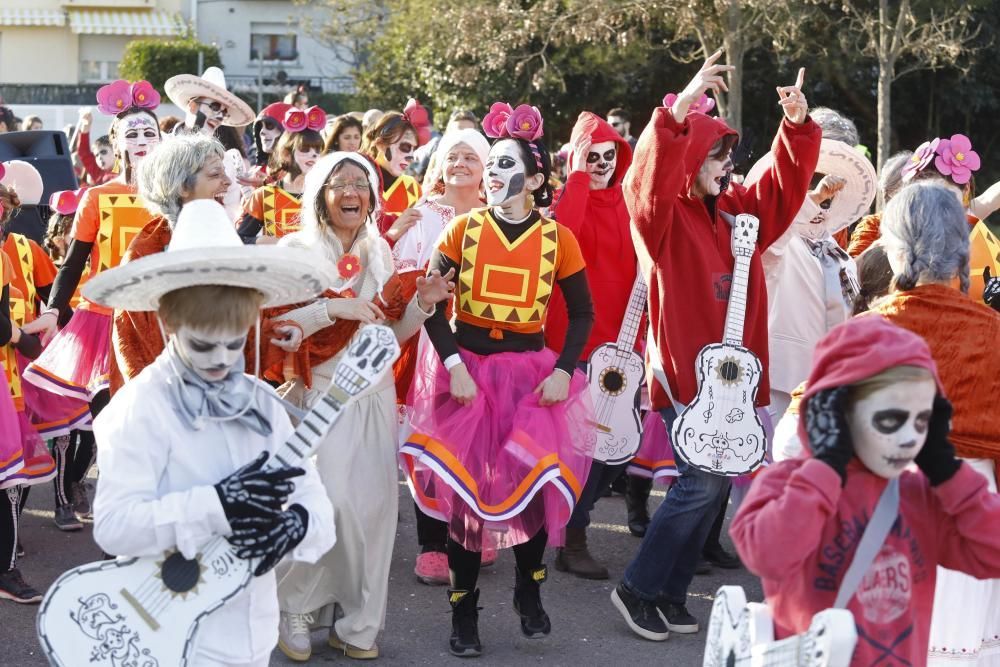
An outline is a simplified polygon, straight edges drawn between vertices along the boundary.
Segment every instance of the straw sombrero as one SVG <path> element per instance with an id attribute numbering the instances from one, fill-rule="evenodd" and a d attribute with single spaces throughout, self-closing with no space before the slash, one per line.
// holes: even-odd
<path id="1" fill-rule="evenodd" d="M 818 163 L 815 171 L 820 174 L 838 176 L 847 180 L 844 188 L 834 196 L 826 216 L 829 232 L 834 233 L 855 222 L 867 213 L 876 195 L 877 181 L 876 172 L 870 161 L 862 154 L 844 142 L 830 139 L 822 139 Z M 773 155 L 769 152 L 754 164 L 747 174 L 743 183 L 748 187 L 760 179 L 773 162 Z"/>
<path id="2" fill-rule="evenodd" d="M 213 200 L 195 200 L 182 208 L 168 249 L 104 271 L 90 279 L 83 287 L 83 296 L 91 302 L 114 309 L 130 311 L 157 311 L 162 296 L 174 290 L 203 285 L 224 285 L 257 289 L 265 295 L 265 308 L 302 302 L 316 296 L 334 283 L 337 274 L 334 266 L 308 250 L 282 246 L 243 245 L 223 206 Z"/>
<path id="3" fill-rule="evenodd" d="M 182 74 L 171 77 L 164 84 L 165 92 L 173 103 L 183 110 L 187 108 L 188 102 L 193 98 L 203 97 L 218 101 L 228 108 L 229 115 L 221 124 L 239 127 L 252 123 L 255 118 L 252 109 L 239 97 L 227 90 L 224 72 L 219 67 L 208 67 L 201 77 L 190 74 Z"/>

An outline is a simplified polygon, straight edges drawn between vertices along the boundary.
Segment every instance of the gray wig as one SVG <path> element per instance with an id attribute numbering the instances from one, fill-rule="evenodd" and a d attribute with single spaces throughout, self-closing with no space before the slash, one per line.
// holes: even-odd
<path id="1" fill-rule="evenodd" d="M 167 136 L 152 154 L 144 160 L 140 166 L 138 178 L 138 190 L 147 208 L 151 213 L 165 217 L 172 228 L 176 222 L 182 206 L 181 198 L 183 190 L 193 190 L 197 175 L 210 157 L 215 156 L 223 160 L 225 152 L 221 143 L 213 137 L 203 134 Z"/>
<path id="2" fill-rule="evenodd" d="M 889 157 L 882 166 L 879 178 L 879 187 L 883 197 L 886 202 L 892 199 L 897 193 L 902 185 L 902 171 L 912 156 L 912 151 L 901 151 Z"/>
<path id="3" fill-rule="evenodd" d="M 840 141 L 852 147 L 860 143 L 858 130 L 854 122 L 839 112 L 826 107 L 817 107 L 809 111 L 809 115 L 821 128 L 823 138 Z"/>
<path id="4" fill-rule="evenodd" d="M 890 253 L 898 252 L 902 260 L 902 270 L 893 277 L 892 288 L 896 291 L 910 290 L 920 282 L 950 283 L 957 276 L 963 293 L 968 293 L 970 277 L 970 252 L 969 227 L 965 211 L 952 190 L 942 185 L 933 183 L 916 183 L 903 188 L 887 205 L 882 215 L 883 242 Z"/>

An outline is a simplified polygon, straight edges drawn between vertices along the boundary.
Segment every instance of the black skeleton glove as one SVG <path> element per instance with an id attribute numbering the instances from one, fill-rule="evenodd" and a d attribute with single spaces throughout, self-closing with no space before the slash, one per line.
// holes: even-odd
<path id="1" fill-rule="evenodd" d="M 254 517 L 271 518 L 279 514 L 288 496 L 296 487 L 289 479 L 305 474 L 303 469 L 295 467 L 285 467 L 266 470 L 262 469 L 269 456 L 268 452 L 262 452 L 258 457 L 222 480 L 214 486 L 231 527 L 235 527 L 234 520 Z"/>
<path id="2" fill-rule="evenodd" d="M 832 467 L 841 477 L 842 485 L 846 483 L 846 469 L 855 452 L 846 420 L 846 400 L 848 391 L 848 387 L 836 387 L 818 392 L 808 400 L 806 408 L 806 431 L 813 457 Z"/>
<path id="3" fill-rule="evenodd" d="M 915 459 L 917 465 L 930 482 L 931 486 L 936 486 L 949 480 L 959 469 L 961 462 L 955 455 L 955 449 L 947 437 L 950 431 L 953 409 L 951 403 L 942 396 L 937 396 L 934 401 L 925 444 Z"/>
<path id="4" fill-rule="evenodd" d="M 985 266 L 983 272 L 983 276 L 985 284 L 983 295 L 983 302 L 995 310 L 1000 311 L 1000 276 L 991 276 L 991 271 L 989 266 Z"/>
<path id="5" fill-rule="evenodd" d="M 235 547 L 237 556 L 244 559 L 259 558 L 261 559 L 254 571 L 254 576 L 260 576 L 271 570 L 285 555 L 296 547 L 304 538 L 308 528 L 308 512 L 299 504 L 293 504 L 285 511 L 270 519 L 260 517 L 237 519 L 230 523 L 234 531 L 227 539 L 231 545 Z"/>

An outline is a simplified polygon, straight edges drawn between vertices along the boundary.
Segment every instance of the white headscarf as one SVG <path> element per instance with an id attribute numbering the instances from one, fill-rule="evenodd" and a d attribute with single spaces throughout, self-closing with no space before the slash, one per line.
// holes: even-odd
<path id="1" fill-rule="evenodd" d="M 442 137 L 437 147 L 437 151 L 442 157 L 446 156 L 448 151 L 458 144 L 463 143 L 467 145 L 476 153 L 484 167 L 488 157 L 490 146 L 483 134 L 476 130 L 471 128 L 447 131 Z"/>

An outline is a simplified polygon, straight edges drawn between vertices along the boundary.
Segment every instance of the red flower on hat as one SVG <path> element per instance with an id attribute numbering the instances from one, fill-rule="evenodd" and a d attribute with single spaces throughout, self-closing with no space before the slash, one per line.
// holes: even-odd
<path id="1" fill-rule="evenodd" d="M 943 175 L 950 176 L 952 181 L 960 186 L 968 183 L 972 176 L 972 172 L 977 171 L 981 165 L 980 157 L 972 148 L 970 139 L 966 136 L 961 134 L 957 134 L 948 139 L 941 139 L 937 149 L 937 156 L 934 161 L 936 169 Z"/>
<path id="2" fill-rule="evenodd" d="M 87 188 L 83 187 L 76 190 L 68 190 L 55 192 L 50 195 L 49 205 L 50 209 L 54 210 L 61 215 L 70 215 L 76 212 L 83 195 Z"/>
<path id="3" fill-rule="evenodd" d="M 350 279 L 357 275 L 361 269 L 361 263 L 359 257 L 353 254 L 345 253 L 339 260 L 337 264 L 338 274 L 345 279 Z"/>
<path id="4" fill-rule="evenodd" d="M 506 128 L 508 136 L 532 142 L 543 136 L 543 119 L 537 107 L 521 104 L 513 110 L 506 123 Z"/>
<path id="5" fill-rule="evenodd" d="M 486 136 L 496 139 L 507 135 L 506 130 L 508 118 L 513 114 L 514 110 L 510 105 L 504 102 L 496 102 L 491 105 L 489 112 L 483 117 L 482 126 Z"/>
<path id="6" fill-rule="evenodd" d="M 402 113 L 406 119 L 414 128 L 417 135 L 418 145 L 423 145 L 430 141 L 431 135 L 429 114 L 423 106 L 414 98 L 410 98 L 404 108 Z"/>
<path id="7" fill-rule="evenodd" d="M 282 123 L 285 130 L 289 132 L 300 132 L 307 128 L 307 117 L 305 112 L 294 108 L 287 111 Z"/>
<path id="8" fill-rule="evenodd" d="M 305 111 L 306 119 L 306 126 L 310 129 L 318 132 L 325 128 L 327 117 L 325 112 L 319 107 L 314 105 Z"/>

